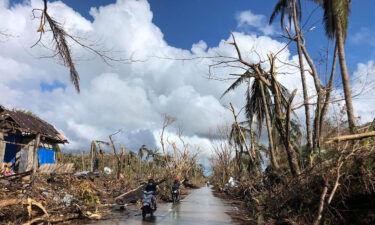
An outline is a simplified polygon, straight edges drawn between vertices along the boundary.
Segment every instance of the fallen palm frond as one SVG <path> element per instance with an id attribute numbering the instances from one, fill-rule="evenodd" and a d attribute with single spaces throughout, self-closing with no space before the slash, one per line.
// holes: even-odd
<path id="1" fill-rule="evenodd" d="M 80 87 L 79 82 L 80 78 L 76 68 L 75 63 L 73 59 L 71 48 L 69 45 L 69 41 L 74 43 L 83 48 L 91 53 L 100 57 L 103 61 L 105 63 L 109 65 L 109 61 L 121 62 L 128 63 L 138 61 L 131 58 L 125 59 L 119 58 L 115 58 L 107 54 L 111 51 L 105 50 L 99 50 L 91 45 L 86 44 L 80 41 L 80 39 L 69 34 L 60 23 L 50 16 L 48 12 L 48 0 L 43 0 L 44 5 L 43 9 L 33 9 L 33 17 L 36 18 L 35 12 L 37 11 L 41 12 L 39 26 L 37 32 L 39 32 L 39 37 L 35 44 L 31 46 L 32 48 L 37 45 L 41 43 L 43 36 L 47 30 L 46 25 L 47 25 L 52 33 L 53 53 L 50 57 L 51 58 L 57 57 L 61 60 L 63 65 L 69 69 L 71 82 L 72 82 L 75 88 L 78 93 L 80 92 Z M 48 49 L 52 49 L 49 48 L 42 44 L 42 45 Z"/>
<path id="2" fill-rule="evenodd" d="M 79 75 L 75 67 L 74 61 L 73 61 L 70 48 L 67 42 L 67 37 L 70 37 L 59 23 L 50 17 L 47 10 L 48 8 L 47 4 L 47 0 L 44 0 L 44 10 L 39 9 L 37 10 L 42 12 L 40 19 L 40 25 L 37 31 L 41 33 L 38 40 L 32 47 L 38 44 L 41 40 L 42 36 L 45 32 L 45 26 L 47 22 L 52 32 L 55 51 L 54 56 L 58 56 L 62 61 L 64 65 L 69 68 L 70 72 L 70 76 L 71 80 L 75 87 L 78 93 L 80 92 L 79 81 Z M 34 9 L 34 11 L 38 9 Z"/>

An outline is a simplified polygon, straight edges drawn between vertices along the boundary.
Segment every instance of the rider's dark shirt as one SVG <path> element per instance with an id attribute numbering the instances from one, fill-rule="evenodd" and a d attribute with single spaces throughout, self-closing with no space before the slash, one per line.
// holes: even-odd
<path id="1" fill-rule="evenodd" d="M 147 183 L 146 188 L 145 186 L 145 191 L 149 192 L 151 191 L 155 192 L 153 193 L 156 194 L 157 188 L 157 186 L 165 181 L 165 180 L 165 179 L 158 182 L 151 183 Z"/>
<path id="2" fill-rule="evenodd" d="M 145 191 L 150 192 L 150 191 L 155 192 L 156 192 L 157 188 L 157 184 L 155 183 L 148 183 L 145 189 Z"/>
<path id="3" fill-rule="evenodd" d="M 179 183 L 181 182 L 174 182 L 172 186 L 172 190 L 178 190 L 179 189 L 181 184 Z"/>

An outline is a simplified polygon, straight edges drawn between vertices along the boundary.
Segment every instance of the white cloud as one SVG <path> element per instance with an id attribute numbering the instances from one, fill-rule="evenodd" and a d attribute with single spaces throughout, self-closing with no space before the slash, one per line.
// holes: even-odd
<path id="1" fill-rule="evenodd" d="M 374 94 L 375 82 L 375 61 L 371 60 L 366 63 L 359 63 L 356 70 L 353 74 L 352 83 L 352 87 L 354 98 L 353 102 L 354 108 L 356 115 L 360 117 L 360 122 L 364 123 L 365 122 L 369 122 L 375 119 L 375 98 Z"/>
<path id="2" fill-rule="evenodd" d="M 271 35 L 275 33 L 273 26 L 269 25 L 265 16 L 264 15 L 256 14 L 253 13 L 249 10 L 245 10 L 247 11 L 242 11 L 238 13 L 237 13 L 236 17 L 238 25 L 239 28 L 243 28 L 252 27 L 257 29 L 263 33 L 265 35 Z"/>
<path id="3" fill-rule="evenodd" d="M 9 8 L 5 5 L 0 5 L 0 29 L 9 30 L 15 37 L 0 45 L 0 103 L 12 108 L 16 107 L 31 110 L 54 125 L 70 140 L 69 149 L 88 148 L 92 139 L 107 139 L 109 134 L 119 129 L 124 131 L 116 138 L 128 147 L 135 149 L 142 145 L 157 146 L 157 134 L 162 124 L 162 114 L 167 113 L 177 118 L 179 125 L 183 126 L 186 139 L 197 145 L 207 146 L 210 130 L 221 124 L 230 124 L 232 120 L 231 114 L 222 105 L 231 102 L 238 106 L 243 105 L 244 99 L 242 89 L 221 99 L 219 98 L 231 81 L 220 82 L 207 79 L 208 65 L 213 62 L 206 58 L 190 61 L 160 59 L 160 57 L 171 58 L 185 58 L 210 57 L 218 54 L 232 56 L 236 56 L 233 47 L 221 41 L 216 47 L 209 48 L 203 40 L 193 45 L 190 50 L 181 49 L 170 46 L 165 42 L 162 31 L 152 23 L 152 13 L 147 0 L 120 0 L 116 3 L 91 10 L 94 21 L 90 22 L 60 1 L 50 3 L 51 15 L 62 23 L 72 34 L 87 37 L 86 41 L 99 40 L 102 48 L 114 49 L 113 56 L 122 58 L 133 57 L 137 59 L 145 59 L 146 61 L 129 64 L 115 63 L 109 66 L 83 49 L 73 44 L 73 52 L 77 59 L 86 59 L 77 62 L 77 68 L 81 77 L 81 94 L 77 94 L 70 82 L 67 69 L 50 59 L 41 59 L 37 57 L 51 53 L 39 46 L 30 50 L 30 46 L 37 40 L 38 21 L 31 19 L 31 8 L 40 8 L 42 0 L 34 0 Z M 250 60 L 257 60 L 258 54 L 264 59 L 269 52 L 278 52 L 286 44 L 265 36 L 250 35 L 236 32 L 235 35 L 245 57 Z M 288 67 L 278 62 L 279 71 L 293 73 L 286 75 L 280 74 L 278 79 L 290 89 L 300 88 L 300 80 L 298 70 Z M 237 17 L 243 26 L 250 25 L 261 30 L 266 19 L 249 11 Z M 67 88 L 60 87 L 46 92 L 41 91 L 42 82 L 52 84 L 56 81 L 63 83 Z M 280 61 L 292 63 L 298 61 L 287 49 L 279 54 Z M 218 73 L 225 76 L 232 71 L 228 68 L 222 68 Z M 48 36 L 43 41 L 48 44 L 50 40 Z M 297 100 L 302 98 L 300 91 Z"/>
<path id="4" fill-rule="evenodd" d="M 85 41 L 100 40 L 102 48 L 115 48 L 114 55 L 123 58 L 132 57 L 148 60 L 140 63 L 107 65 L 78 46 L 73 45 L 73 52 L 76 57 L 90 60 L 77 61 L 77 68 L 81 76 L 81 93 L 77 94 L 70 83 L 68 70 L 50 59 L 39 59 L 38 56 L 47 55 L 51 53 L 38 46 L 30 51 L 29 47 L 37 40 L 38 21 L 30 18 L 32 8 L 41 8 L 42 1 L 35 0 L 8 8 L 4 4 L 0 9 L 0 27 L 10 31 L 16 36 L 5 43 L 0 43 L 2 50 L 0 54 L 0 91 L 4 94 L 0 96 L 0 103 L 10 107 L 24 108 L 32 111 L 53 124 L 67 136 L 72 143 L 66 147 L 73 149 L 88 146 L 91 139 L 107 139 L 108 134 L 119 129 L 125 130 L 118 138 L 134 148 L 144 143 L 156 146 L 155 140 L 151 140 L 152 133 L 161 127 L 162 114 L 168 113 L 176 117 L 184 127 L 187 136 L 206 135 L 210 127 L 230 118 L 218 99 L 224 85 L 217 82 L 209 82 L 205 76 L 207 69 L 207 62 L 189 61 L 185 62 L 148 57 L 153 56 L 162 56 L 174 58 L 207 55 L 207 46 L 203 40 L 193 45 L 191 51 L 175 48 L 167 45 L 159 28 L 152 23 L 152 13 L 147 1 L 128 0 L 91 10 L 94 21 L 90 22 L 61 2 L 50 3 L 49 7 L 51 15 L 62 23 L 69 32 L 75 35 L 82 35 L 89 38 Z M 52 84 L 56 81 L 63 83 L 67 88 L 57 88 L 48 92 L 43 92 L 40 86 L 42 82 Z M 50 38 L 47 33 L 43 43 L 49 44 Z"/>

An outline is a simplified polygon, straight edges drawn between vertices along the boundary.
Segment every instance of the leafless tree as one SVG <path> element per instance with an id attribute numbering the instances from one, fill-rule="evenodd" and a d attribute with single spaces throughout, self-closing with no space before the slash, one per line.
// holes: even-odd
<path id="1" fill-rule="evenodd" d="M 122 130 L 118 130 L 118 131 L 110 135 L 109 136 L 110 143 L 117 161 L 117 171 L 116 175 L 118 180 L 121 176 L 123 165 L 125 152 L 125 148 L 123 145 L 121 148 L 121 152 L 118 152 L 114 142 L 113 140 L 113 136 L 118 134 L 122 132 Z"/>

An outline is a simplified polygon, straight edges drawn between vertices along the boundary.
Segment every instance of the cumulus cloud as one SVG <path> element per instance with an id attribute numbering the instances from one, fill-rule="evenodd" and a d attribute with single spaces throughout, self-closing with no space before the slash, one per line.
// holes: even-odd
<path id="1" fill-rule="evenodd" d="M 152 23 L 152 14 L 148 2 L 144 0 L 117 1 L 117 3 L 91 10 L 94 20 L 90 22 L 60 1 L 49 4 L 50 13 L 72 34 L 87 37 L 84 41 L 101 40 L 99 48 L 114 49 L 114 57 L 128 58 L 133 57 L 147 61 L 129 64 L 115 63 L 110 67 L 78 46 L 72 44 L 73 52 L 77 60 L 77 67 L 81 76 L 81 93 L 77 94 L 70 83 L 67 70 L 52 59 L 43 59 L 37 58 L 51 53 L 41 47 L 29 49 L 38 37 L 37 29 L 38 21 L 31 19 L 31 9 L 41 7 L 43 1 L 33 0 L 32 1 L 14 5 L 10 9 L 6 3 L 0 9 L 1 18 L 0 27 L 10 31 L 16 36 L 5 43 L 1 43 L 2 51 L 0 55 L 0 91 L 3 93 L 0 98 L 1 103 L 8 107 L 24 108 L 34 112 L 53 124 L 67 136 L 71 142 L 66 148 L 75 149 L 87 145 L 91 139 L 106 139 L 109 134 L 118 129 L 124 130 L 118 139 L 134 149 L 145 143 L 153 147 L 157 146 L 153 131 L 160 129 L 164 112 L 177 118 L 184 127 L 185 135 L 189 137 L 199 136 L 206 137 L 210 127 L 229 119 L 229 114 L 222 106 L 218 98 L 223 89 L 223 84 L 214 82 L 210 83 L 206 77 L 207 69 L 207 62 L 184 62 L 155 58 L 155 56 L 174 58 L 207 55 L 207 46 L 203 40 L 193 45 L 191 51 L 172 47 L 167 45 L 159 28 Z M 43 91 L 42 84 L 49 84 L 49 91 Z M 47 44 L 51 41 L 48 33 L 43 42 Z"/>
<path id="2" fill-rule="evenodd" d="M 135 149 L 146 143 L 150 148 L 157 147 L 163 117 L 165 113 L 177 118 L 176 126 L 182 126 L 186 140 L 203 149 L 208 155 L 210 130 L 222 124 L 231 124 L 231 113 L 221 105 L 231 102 L 238 106 L 244 105 L 244 92 L 240 90 L 220 99 L 220 96 L 232 81 L 215 81 L 207 79 L 208 66 L 214 62 L 207 58 L 219 55 L 236 56 L 233 46 L 220 42 L 214 47 L 209 48 L 203 40 L 192 45 L 191 49 L 180 49 L 169 45 L 165 42 L 162 31 L 152 22 L 153 15 L 147 0 L 118 0 L 116 3 L 90 10 L 94 21 L 89 21 L 60 1 L 49 3 L 50 14 L 62 24 L 71 34 L 86 37 L 86 42 L 98 41 L 98 48 L 115 50 L 111 53 L 115 57 L 140 59 L 141 61 L 128 64 L 122 63 L 114 63 L 110 66 L 77 45 L 72 44 L 73 53 L 77 62 L 77 68 L 81 77 L 81 93 L 77 94 L 70 82 L 67 69 L 52 60 L 38 58 L 52 53 L 41 47 L 29 48 L 37 39 L 38 21 L 31 19 L 31 9 L 41 8 L 42 0 L 31 0 L 24 3 L 13 5 L 10 9 L 7 3 L 0 6 L 0 30 L 8 30 L 15 36 L 0 45 L 2 50 L 0 54 L 0 103 L 11 108 L 15 107 L 30 110 L 56 126 L 71 142 L 65 149 L 87 149 L 91 140 L 107 140 L 109 134 L 121 129 L 124 131 L 116 137 L 117 141 L 124 143 L 128 148 Z M 258 61 L 260 56 L 264 60 L 269 52 L 277 52 L 286 45 L 267 36 L 234 32 L 245 57 L 251 61 Z M 297 57 L 290 54 L 286 48 L 279 56 L 279 80 L 290 89 L 301 88 L 300 79 L 296 68 L 286 66 L 280 62 L 297 63 Z M 264 16 L 256 15 L 248 11 L 238 14 L 239 26 L 252 26 L 260 30 L 264 28 L 266 23 Z M 233 71 L 229 68 L 222 68 L 214 73 L 223 76 Z M 201 58 L 197 60 L 171 60 L 171 58 Z M 43 43 L 50 44 L 50 38 L 47 33 Z M 270 28 L 261 32 L 269 35 L 274 31 Z M 170 127 L 169 136 L 176 138 L 171 132 L 177 127 Z M 48 92 L 43 88 L 45 84 L 49 85 Z M 312 88 L 312 80 L 308 77 L 308 82 Z M 296 99 L 301 101 L 301 91 Z M 228 33 L 227 41 L 231 40 Z"/>
<path id="3" fill-rule="evenodd" d="M 375 119 L 375 99 L 374 95 L 375 81 L 375 63 L 372 59 L 366 63 L 359 63 L 356 70 L 353 74 L 352 83 L 352 88 L 354 93 L 355 99 L 354 97 L 353 103 L 356 115 L 358 116 L 361 123 L 367 122 L 371 121 Z"/>
<path id="4" fill-rule="evenodd" d="M 265 16 L 264 15 L 256 14 L 253 13 L 249 10 L 245 10 L 247 11 L 242 11 L 238 13 L 237 12 L 236 18 L 238 23 L 238 27 L 241 28 L 255 28 L 262 32 L 263 34 L 267 35 L 271 35 L 275 33 L 273 26 L 269 25 Z"/>

